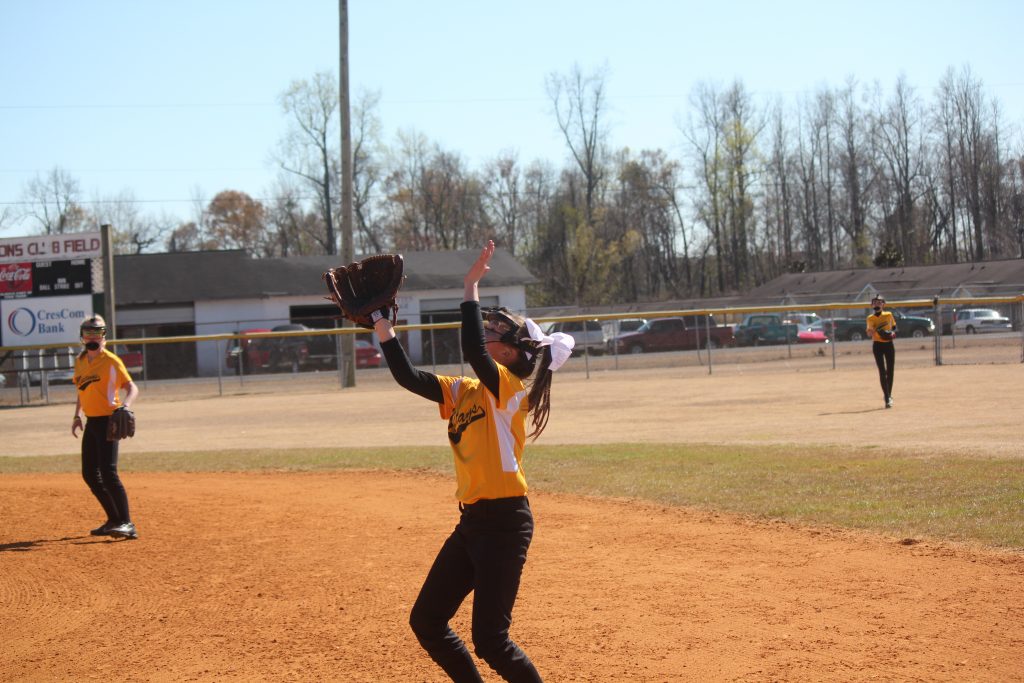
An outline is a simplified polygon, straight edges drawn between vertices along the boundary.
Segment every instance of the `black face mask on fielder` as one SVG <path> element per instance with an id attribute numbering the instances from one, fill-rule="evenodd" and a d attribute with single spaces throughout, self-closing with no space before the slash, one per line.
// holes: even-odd
<path id="1" fill-rule="evenodd" d="M 95 341 L 91 341 L 84 344 L 87 350 L 94 351 L 100 349 L 100 343 Z"/>
<path id="2" fill-rule="evenodd" d="M 881 307 L 877 306 L 873 308 L 875 309 L 874 310 L 875 314 L 880 314 L 881 310 L 882 310 Z"/>

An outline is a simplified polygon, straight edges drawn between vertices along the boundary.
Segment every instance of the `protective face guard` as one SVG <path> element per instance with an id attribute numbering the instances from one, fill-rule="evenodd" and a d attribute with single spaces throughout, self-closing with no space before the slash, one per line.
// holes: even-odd
<path id="1" fill-rule="evenodd" d="M 481 309 L 482 316 L 484 320 L 485 334 L 489 331 L 500 335 L 498 341 L 508 344 L 520 350 L 527 359 L 532 359 L 538 352 L 538 343 L 528 336 L 521 336 L 523 326 L 516 322 L 509 314 L 509 310 L 501 306 Z"/>
<path id="2" fill-rule="evenodd" d="M 102 338 L 106 336 L 106 327 L 90 326 L 83 325 L 80 329 L 80 338 Z"/>
<path id="3" fill-rule="evenodd" d="M 484 322 L 485 331 L 490 331 L 499 335 L 499 341 L 514 346 L 519 346 L 519 339 L 518 335 L 520 327 L 508 314 L 508 310 L 503 307 L 482 308 L 481 311 Z"/>

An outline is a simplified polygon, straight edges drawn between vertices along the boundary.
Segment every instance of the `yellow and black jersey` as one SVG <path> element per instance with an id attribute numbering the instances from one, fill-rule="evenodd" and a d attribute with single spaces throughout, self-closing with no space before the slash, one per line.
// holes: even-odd
<path id="1" fill-rule="evenodd" d="M 879 314 L 872 314 L 867 317 L 866 327 L 870 330 L 873 340 L 877 342 L 887 342 L 892 343 L 892 339 L 885 339 L 878 335 L 878 330 L 893 331 L 896 327 L 895 319 L 892 313 L 888 311 L 883 311 Z"/>
<path id="2" fill-rule="evenodd" d="M 448 420 L 448 436 L 454 455 L 457 484 L 456 498 L 462 503 L 470 504 L 482 499 L 493 499 L 527 495 L 527 485 L 521 462 L 525 439 L 528 408 L 527 392 L 521 379 L 497 363 L 500 379 L 499 397 L 495 397 L 478 379 L 467 377 L 437 376 L 445 400 L 439 405 L 441 417 Z"/>
<path id="3" fill-rule="evenodd" d="M 105 349 L 91 361 L 85 353 L 80 354 L 75 361 L 73 381 L 77 388 L 81 406 L 87 417 L 101 417 L 111 415 L 121 404 L 118 391 L 128 385 L 132 380 L 121 359 L 111 352 Z"/>

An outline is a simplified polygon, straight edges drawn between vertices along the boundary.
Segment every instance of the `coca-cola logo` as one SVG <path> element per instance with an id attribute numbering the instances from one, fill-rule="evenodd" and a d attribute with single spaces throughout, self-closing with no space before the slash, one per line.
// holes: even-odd
<path id="1" fill-rule="evenodd" d="M 13 263 L 9 264 L 0 264 L 0 293 L 32 292 L 32 273 L 31 264 L 27 263 Z"/>

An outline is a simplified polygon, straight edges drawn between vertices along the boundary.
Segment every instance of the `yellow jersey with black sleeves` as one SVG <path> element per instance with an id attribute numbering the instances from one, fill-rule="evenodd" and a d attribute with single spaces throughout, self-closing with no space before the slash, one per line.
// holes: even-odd
<path id="1" fill-rule="evenodd" d="M 118 391 L 132 381 L 130 376 L 122 361 L 113 353 L 104 349 L 91 361 L 85 352 L 76 357 L 73 382 L 77 388 L 81 406 L 87 417 L 101 417 L 111 415 L 121 404 Z"/>
<path id="2" fill-rule="evenodd" d="M 872 314 L 867 317 L 867 322 L 866 326 L 871 330 L 873 340 L 877 342 L 885 342 L 892 343 L 892 339 L 884 339 L 878 335 L 878 330 L 893 330 L 896 326 L 895 319 L 892 313 L 888 311 L 883 311 L 879 314 Z"/>
<path id="3" fill-rule="evenodd" d="M 439 405 L 441 417 L 447 420 L 449 441 L 453 451 L 457 486 L 456 497 L 461 503 L 470 504 L 479 500 L 524 496 L 527 492 L 527 484 L 521 462 L 526 437 L 527 393 L 522 380 L 500 364 L 496 364 L 499 372 L 499 396 L 495 397 L 479 379 L 467 377 L 437 376 L 445 401 Z"/>

